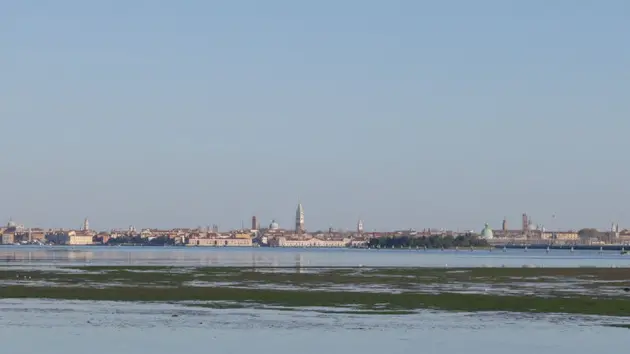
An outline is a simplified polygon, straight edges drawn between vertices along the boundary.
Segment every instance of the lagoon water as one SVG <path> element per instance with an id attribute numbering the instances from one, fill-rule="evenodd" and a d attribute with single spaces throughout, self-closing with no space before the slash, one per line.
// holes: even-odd
<path id="1" fill-rule="evenodd" d="M 79 247 L 45 246 L 0 246 L 0 264 L 7 265 L 146 265 L 201 266 L 334 266 L 403 267 L 464 267 L 499 266 L 516 267 L 526 266 L 565 267 L 595 266 L 600 267 L 621 267 L 630 266 L 630 256 L 621 255 L 619 251 L 598 251 L 538 250 L 509 249 L 504 252 L 500 249 L 488 250 L 444 250 L 376 250 L 354 249 L 301 249 L 279 248 L 232 248 L 178 247 L 114 247 L 92 246 Z"/>
<path id="2" fill-rule="evenodd" d="M 450 313 L 425 311 L 409 315 L 384 315 L 334 314 L 302 309 L 298 311 L 283 311 L 272 309 L 209 309 L 173 304 L 2 299 L 0 303 L 0 343 L 3 353 L 91 354 L 132 353 L 166 354 L 182 352 L 189 354 L 214 352 L 221 353 L 334 353 L 390 354 L 419 352 L 429 354 L 466 352 L 490 354 L 528 354 L 534 352 L 538 354 L 589 354 L 597 352 L 614 352 L 630 346 L 630 329 L 602 326 L 608 324 L 629 323 L 626 319 L 561 315 L 485 314 Z M 4 246 L 0 249 L 0 265 L 7 266 L 41 267 L 71 265 L 275 266 L 396 266 L 400 267 L 465 266 L 547 266 L 576 267 L 583 266 L 620 267 L 630 265 L 630 256 L 621 256 L 618 252 L 566 251 L 514 250 L 474 251 L 356 250 L 252 248 L 116 247 L 54 247 Z"/>
<path id="3" fill-rule="evenodd" d="M 413 315 L 368 315 L 326 314 L 302 310 L 298 312 L 288 311 L 239 309 L 225 310 L 185 307 L 180 305 L 170 305 L 32 300 L 0 300 L 0 341 L 3 353 L 19 354 L 42 353 L 84 354 L 139 353 L 163 354 L 180 353 L 192 354 L 213 352 L 222 353 L 328 353 L 396 354 L 401 353 L 467 353 L 504 354 L 508 349 L 511 354 L 569 354 L 613 353 L 630 345 L 630 329 L 603 327 L 604 322 L 620 323 L 613 319 L 603 320 L 595 318 L 555 315 L 532 315 L 478 314 L 423 312 Z"/>

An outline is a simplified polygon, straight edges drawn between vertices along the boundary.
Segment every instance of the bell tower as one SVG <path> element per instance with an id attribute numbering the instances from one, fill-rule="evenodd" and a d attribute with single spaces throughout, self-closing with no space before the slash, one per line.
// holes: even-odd
<path id="1" fill-rule="evenodd" d="M 305 230 L 304 223 L 304 211 L 301 203 L 298 203 L 297 209 L 296 211 L 295 226 L 295 230 L 296 234 L 301 235 L 303 234 Z"/>

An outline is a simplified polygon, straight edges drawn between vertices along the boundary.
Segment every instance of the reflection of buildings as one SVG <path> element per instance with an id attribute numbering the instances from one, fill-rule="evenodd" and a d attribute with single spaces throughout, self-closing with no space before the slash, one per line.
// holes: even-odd
<path id="1" fill-rule="evenodd" d="M 80 251 L 70 251 L 72 252 L 67 252 L 67 257 L 66 257 L 68 261 L 78 261 L 76 260 L 90 261 L 92 260 L 94 255 L 92 252 Z"/>
<path id="2" fill-rule="evenodd" d="M 42 263 L 51 262 L 56 264 L 60 262 L 62 263 L 68 261 L 91 261 L 95 258 L 95 254 L 92 252 L 80 250 L 71 250 L 54 248 L 50 248 L 34 251 L 29 250 L 27 251 L 23 248 L 1 251 L 0 252 L 0 261 L 9 262 L 35 262 Z M 100 257 L 104 257 L 102 253 Z M 98 253 L 96 255 L 98 258 Z"/>
<path id="3" fill-rule="evenodd" d="M 299 273 L 303 273 L 304 261 L 302 253 L 300 253 L 296 255 L 295 260 L 296 264 L 295 262 L 296 272 Z"/>

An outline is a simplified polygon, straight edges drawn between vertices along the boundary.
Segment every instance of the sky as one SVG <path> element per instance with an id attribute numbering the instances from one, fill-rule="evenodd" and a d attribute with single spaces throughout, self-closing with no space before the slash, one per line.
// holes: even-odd
<path id="1" fill-rule="evenodd" d="M 252 214 L 264 225 L 275 219 L 282 227 L 292 227 L 298 200 L 304 205 L 306 229 L 354 229 L 362 217 L 366 230 L 440 228 L 480 230 L 485 222 L 498 229 L 505 216 L 509 227 L 518 228 L 523 211 L 548 229 L 609 228 L 612 221 L 630 229 L 630 166 L 628 162 L 630 122 L 630 2 L 624 0 L 434 1 L 321 0 L 317 1 L 268 0 L 184 1 L 130 0 L 121 1 L 46 0 L 38 1 L 5 1 L 0 4 L 0 220 L 9 218 L 32 227 L 79 227 L 86 216 L 95 229 L 138 227 L 193 227 L 217 224 L 224 229 L 249 225 Z"/>

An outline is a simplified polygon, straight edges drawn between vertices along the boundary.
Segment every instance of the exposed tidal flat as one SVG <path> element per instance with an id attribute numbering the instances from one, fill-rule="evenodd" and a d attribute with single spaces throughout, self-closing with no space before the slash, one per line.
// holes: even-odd
<path id="1" fill-rule="evenodd" d="M 308 353 L 445 353 L 468 352 L 475 348 L 486 353 L 565 353 L 578 354 L 617 350 L 630 345 L 630 267 L 630 259 L 615 253 L 580 252 L 466 251 L 406 251 L 263 249 L 185 249 L 132 247 L 38 248 L 0 248 L 0 321 L 0 341 L 7 353 L 147 353 L 158 354 L 185 351 L 189 354 L 216 352 Z"/>
<path id="2" fill-rule="evenodd" d="M 11 299 L 37 298 L 44 299 L 102 301 L 122 301 L 176 303 L 186 306 L 213 308 L 272 308 L 291 311 L 307 308 L 326 308 L 318 311 L 382 315 L 396 315 L 412 314 L 422 310 L 475 312 L 557 313 L 630 317 L 630 268 L 435 268 L 317 267 L 175 267 L 153 266 L 89 266 L 38 269 L 4 267 L 0 272 L 0 298 Z"/>
<path id="3" fill-rule="evenodd" d="M 520 251 L 459 251 L 264 249 L 108 247 L 0 247 L 0 259 L 4 265 L 0 270 L 0 298 L 42 298 L 72 300 L 172 302 L 188 301 L 187 306 L 222 307 L 246 307 L 277 306 L 287 310 L 306 307 L 322 307 L 349 312 L 380 314 L 406 314 L 425 309 L 452 311 L 494 311 L 585 314 L 623 316 L 630 316 L 630 259 L 616 252 Z"/>

